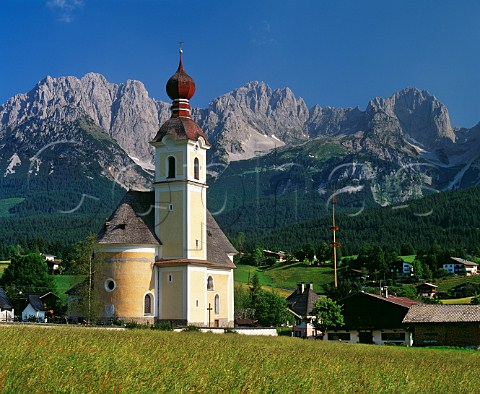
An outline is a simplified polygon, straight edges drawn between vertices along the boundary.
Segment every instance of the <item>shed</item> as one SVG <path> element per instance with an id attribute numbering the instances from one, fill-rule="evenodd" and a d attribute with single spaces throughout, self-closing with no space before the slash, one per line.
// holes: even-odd
<path id="1" fill-rule="evenodd" d="M 424 304 L 420 305 L 413 305 L 403 320 L 403 324 L 413 329 L 414 336 L 414 345 L 419 346 L 458 346 L 462 347 L 473 346 L 480 346 L 480 305 L 453 305 L 431 304 Z"/>

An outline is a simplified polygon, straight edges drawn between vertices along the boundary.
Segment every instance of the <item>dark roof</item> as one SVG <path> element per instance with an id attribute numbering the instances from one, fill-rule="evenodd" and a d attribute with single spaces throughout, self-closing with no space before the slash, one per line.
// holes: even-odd
<path id="1" fill-rule="evenodd" d="M 168 120 L 162 125 L 154 138 L 150 143 L 160 142 L 167 135 L 171 135 L 177 140 L 187 139 L 197 141 L 199 137 L 202 137 L 207 145 L 210 145 L 205 135 L 198 124 L 189 117 L 183 116 L 173 117 Z"/>
<path id="2" fill-rule="evenodd" d="M 458 323 L 465 322 L 463 323 L 480 322 L 480 305 L 453 305 L 431 304 L 425 304 L 421 305 L 413 305 L 403 320 L 403 323 Z"/>
<path id="3" fill-rule="evenodd" d="M 46 311 L 46 310 L 43 304 L 39 295 L 37 294 L 33 294 L 35 295 L 28 295 L 27 299 L 29 304 L 31 304 L 33 308 L 37 311 Z"/>
<path id="4" fill-rule="evenodd" d="M 98 244 L 137 244 L 160 245 L 161 243 L 154 232 L 155 195 L 153 191 L 142 192 L 140 191 L 128 191 L 98 236 Z"/>
<path id="5" fill-rule="evenodd" d="M 380 299 L 383 301 L 392 303 L 409 308 L 413 305 L 421 303 L 422 302 L 418 301 L 404 297 L 391 296 L 389 295 L 388 297 L 384 297 L 380 295 L 367 293 L 362 293 L 364 294 L 375 298 Z"/>
<path id="6" fill-rule="evenodd" d="M 0 309 L 5 310 L 11 310 L 13 309 L 13 305 L 12 304 L 8 298 L 3 288 L 0 287 Z"/>
<path id="7" fill-rule="evenodd" d="M 137 191 L 128 191 L 125 196 L 117 208 L 108 221 L 105 227 L 100 234 L 98 240 L 98 244 L 140 244 L 161 245 L 161 242 L 156 235 L 154 227 L 155 195 L 154 191 L 143 192 Z M 180 259 L 170 260 L 160 260 L 155 264 L 176 264 L 189 263 L 232 268 L 236 268 L 230 259 L 228 255 L 238 253 L 223 232 L 209 211 L 207 209 L 207 261 L 203 260 Z"/>
<path id="8" fill-rule="evenodd" d="M 321 297 L 310 288 L 308 287 L 303 291 L 304 292 L 300 294 L 298 289 L 288 296 L 286 300 L 289 308 L 298 315 L 305 317 L 310 315 L 312 311 L 314 302 Z"/>
<path id="9" fill-rule="evenodd" d="M 233 246 L 215 220 L 212 214 L 207 210 L 206 217 L 207 215 L 207 260 L 215 264 L 227 265 L 232 268 L 236 268 L 228 256 L 230 254 L 237 254 L 238 252 Z"/>
<path id="10" fill-rule="evenodd" d="M 439 287 L 435 285 L 427 282 L 423 282 L 425 283 L 422 283 L 416 286 L 416 288 L 428 287 L 429 288 L 435 288 Z"/>

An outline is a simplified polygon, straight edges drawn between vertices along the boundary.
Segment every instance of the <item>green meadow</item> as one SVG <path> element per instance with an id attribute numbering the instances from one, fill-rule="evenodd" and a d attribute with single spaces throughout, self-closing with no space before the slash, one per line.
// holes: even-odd
<path id="1" fill-rule="evenodd" d="M 423 392 L 456 393 L 478 393 L 478 368 L 480 364 L 480 352 L 454 349 L 429 349 L 347 344 L 304 340 L 287 337 L 252 337 L 235 334 L 218 334 L 191 332 L 168 332 L 148 330 L 114 330 L 71 327 L 0 326 L 1 345 L 0 350 L 0 392 L 11 393 L 197 393 L 205 392 L 244 393 L 415 393 Z"/>

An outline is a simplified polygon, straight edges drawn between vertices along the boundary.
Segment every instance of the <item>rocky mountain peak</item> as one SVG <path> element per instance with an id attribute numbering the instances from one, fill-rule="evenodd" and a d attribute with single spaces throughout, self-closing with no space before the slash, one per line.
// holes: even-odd
<path id="1" fill-rule="evenodd" d="M 382 113 L 394 119 L 398 119 L 399 124 L 406 136 L 425 146 L 434 146 L 439 144 L 443 140 L 448 140 L 455 143 L 455 134 L 451 126 L 448 110 L 435 96 L 431 95 L 428 91 L 410 87 L 402 90 L 394 94 L 388 98 L 381 98 L 377 97 L 369 102 L 366 112 L 372 116 L 376 113 Z"/>

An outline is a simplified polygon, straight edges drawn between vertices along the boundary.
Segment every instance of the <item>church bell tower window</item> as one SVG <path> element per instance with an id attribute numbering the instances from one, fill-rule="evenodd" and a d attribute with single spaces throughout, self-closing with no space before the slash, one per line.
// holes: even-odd
<path id="1" fill-rule="evenodd" d="M 194 160 L 194 179 L 199 180 L 199 173 L 200 169 L 199 160 L 200 159 L 196 158 Z"/>
<path id="2" fill-rule="evenodd" d="M 171 156 L 169 156 L 168 159 L 168 165 L 167 174 L 167 178 L 175 178 L 176 174 L 176 162 L 175 157 Z"/>

